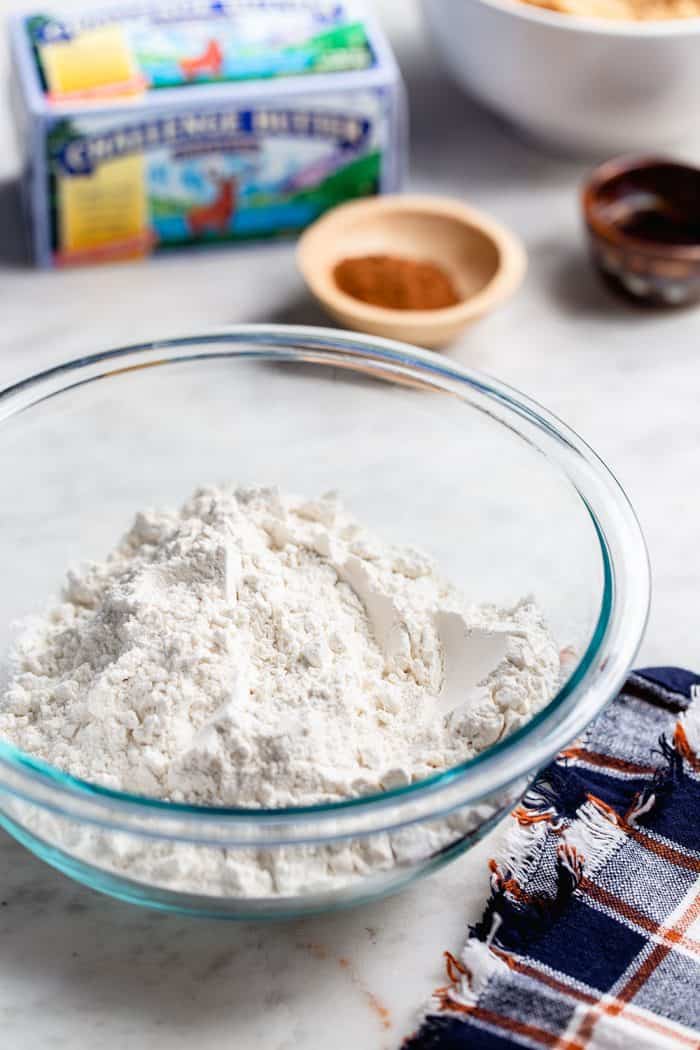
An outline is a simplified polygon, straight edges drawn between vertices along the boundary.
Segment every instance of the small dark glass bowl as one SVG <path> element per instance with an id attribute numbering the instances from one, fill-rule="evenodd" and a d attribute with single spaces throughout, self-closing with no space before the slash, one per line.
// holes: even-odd
<path id="1" fill-rule="evenodd" d="M 683 306 L 700 299 L 700 170 L 692 166 L 655 156 L 617 158 L 606 162 L 595 170 L 582 189 L 582 205 L 593 261 L 608 284 L 634 299 L 658 306 Z"/>

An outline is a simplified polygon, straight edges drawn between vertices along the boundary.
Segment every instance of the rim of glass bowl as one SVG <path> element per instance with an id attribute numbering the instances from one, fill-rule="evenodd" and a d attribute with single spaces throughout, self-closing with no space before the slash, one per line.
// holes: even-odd
<path id="1" fill-rule="evenodd" d="M 571 675 L 546 707 L 518 730 L 475 757 L 424 780 L 378 794 L 311 806 L 267 809 L 204 806 L 163 801 L 109 789 L 72 777 L 0 740 L 0 785 L 17 797 L 59 814 L 102 827 L 203 844 L 262 846 L 334 839 L 387 830 L 447 814 L 458 807 L 486 799 L 538 769 L 580 732 L 617 691 L 634 658 L 646 626 L 650 589 L 648 556 L 639 524 L 625 493 L 605 464 L 573 430 L 537 403 L 497 380 L 426 351 L 393 341 L 324 328 L 252 324 L 132 345 L 72 360 L 22 380 L 0 392 L 0 424 L 58 394 L 129 371 L 199 360 L 241 358 L 332 365 L 403 383 L 411 382 L 462 399 L 511 429 L 560 468 L 588 511 L 599 542 L 603 572 L 601 607 L 592 638 Z"/>

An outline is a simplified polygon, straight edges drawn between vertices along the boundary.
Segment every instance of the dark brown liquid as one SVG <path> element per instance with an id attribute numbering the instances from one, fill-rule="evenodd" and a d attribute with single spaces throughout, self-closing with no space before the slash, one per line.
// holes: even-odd
<path id="1" fill-rule="evenodd" d="M 655 165 L 622 173 L 607 184 L 599 196 L 599 206 L 607 221 L 629 237 L 645 242 L 678 246 L 700 245 L 700 172 L 682 165 L 661 162 Z"/>
<path id="2" fill-rule="evenodd" d="M 627 235 L 644 241 L 676 245 L 689 245 L 700 244 L 700 223 L 696 220 L 687 220 L 662 211 L 641 211 L 631 213 L 629 218 L 617 224 L 619 229 Z"/>

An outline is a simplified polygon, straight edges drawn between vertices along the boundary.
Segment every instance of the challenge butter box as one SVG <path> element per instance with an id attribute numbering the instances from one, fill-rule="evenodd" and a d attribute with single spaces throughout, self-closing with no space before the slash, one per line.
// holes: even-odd
<path id="1" fill-rule="evenodd" d="M 396 63 L 378 25 L 352 1 L 333 3 L 316 0 L 177 0 L 142 4 L 137 1 L 108 9 L 15 17 L 11 23 L 15 116 L 24 154 L 23 186 L 35 260 L 44 267 L 122 259 L 189 246 L 294 235 L 328 208 L 346 199 L 398 189 L 402 172 L 404 125 L 403 91 Z"/>

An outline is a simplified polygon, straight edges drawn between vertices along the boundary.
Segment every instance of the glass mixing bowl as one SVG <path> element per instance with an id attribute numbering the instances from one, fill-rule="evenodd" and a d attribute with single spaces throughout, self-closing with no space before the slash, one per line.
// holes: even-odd
<path id="1" fill-rule="evenodd" d="M 227 331 L 119 349 L 70 362 L 13 386 L 0 394 L 0 471 L 8 498 L 0 517 L 0 653 L 7 654 L 16 620 L 38 611 L 58 591 L 69 563 L 106 555 L 141 507 L 177 504 L 206 482 L 275 483 L 311 496 L 336 488 L 360 519 L 390 540 L 426 548 L 469 600 L 508 603 L 532 593 L 567 658 L 558 694 L 529 723 L 470 761 L 416 784 L 340 803 L 275 810 L 209 808 L 156 801 L 83 783 L 11 747 L 0 743 L 0 821 L 8 831 L 50 864 L 96 889 L 139 903 L 208 915 L 266 917 L 318 911 L 384 894 L 436 868 L 468 848 L 518 799 L 537 770 L 582 730 L 618 689 L 641 641 L 648 608 L 649 572 L 643 537 L 627 499 L 603 463 L 572 431 L 536 404 L 500 383 L 408 346 L 328 330 L 277 326 L 243 326 Z M 238 852 L 266 857 L 275 872 L 270 892 L 256 894 L 230 872 Z M 370 865 L 343 864 L 343 843 L 362 841 L 375 859 Z M 314 881 L 320 863 L 326 878 Z"/>

